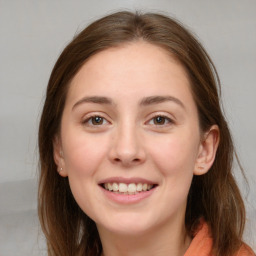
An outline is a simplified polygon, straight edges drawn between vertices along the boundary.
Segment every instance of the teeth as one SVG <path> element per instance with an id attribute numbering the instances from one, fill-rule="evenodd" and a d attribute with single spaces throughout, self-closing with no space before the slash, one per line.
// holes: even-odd
<path id="1" fill-rule="evenodd" d="M 119 186 L 119 192 L 125 192 L 123 193 L 127 192 L 128 188 L 126 184 L 122 183 L 120 183 Z"/>
<path id="2" fill-rule="evenodd" d="M 136 192 L 137 188 L 137 186 L 133 183 L 132 183 L 128 185 L 128 192 L 132 193 Z"/>
<path id="3" fill-rule="evenodd" d="M 112 187 L 114 192 L 117 192 L 119 189 L 119 187 L 117 183 L 113 183 Z"/>
<path id="4" fill-rule="evenodd" d="M 139 183 L 137 185 L 137 191 L 141 192 L 142 190 L 142 185 L 143 184 Z"/>
<path id="5" fill-rule="evenodd" d="M 104 186 L 105 189 L 111 191 L 118 192 L 126 194 L 135 194 L 139 192 L 146 191 L 147 191 L 153 188 L 153 186 L 152 184 L 148 184 L 144 183 L 145 184 L 139 183 L 137 184 L 133 183 L 127 184 L 123 183 L 119 183 L 113 182 L 115 183 L 105 183 Z"/>
<path id="6" fill-rule="evenodd" d="M 107 183 L 107 189 L 111 191 L 113 190 L 113 186 L 109 183 Z"/>

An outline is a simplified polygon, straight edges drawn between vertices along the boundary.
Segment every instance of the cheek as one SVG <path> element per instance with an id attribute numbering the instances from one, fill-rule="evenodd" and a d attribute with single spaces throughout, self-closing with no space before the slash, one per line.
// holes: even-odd
<path id="1" fill-rule="evenodd" d="M 90 176 L 94 173 L 105 157 L 108 150 L 108 142 L 99 136 L 91 135 L 86 134 L 82 132 L 76 132 L 75 136 L 67 132 L 63 138 L 63 145 L 65 160 L 65 167 L 67 168 L 68 176 Z"/>
<path id="2" fill-rule="evenodd" d="M 198 145 L 196 140 L 190 139 L 193 137 L 181 135 L 179 136 L 170 135 L 170 136 L 162 140 L 158 140 L 158 148 L 152 145 L 150 148 L 151 152 L 151 156 L 154 158 L 154 162 L 165 176 L 184 176 L 185 173 L 193 173 L 194 168 L 197 155 Z"/>
<path id="3" fill-rule="evenodd" d="M 108 143 L 107 141 L 94 135 L 95 136 L 89 136 L 82 133 L 76 132 L 76 135 L 70 134 L 66 131 L 62 138 L 63 140 L 63 147 L 65 162 L 65 167 L 67 171 L 68 177 L 69 182 L 72 193 L 76 201 L 80 207 L 86 214 L 92 218 L 97 210 L 95 207 L 95 202 L 98 201 L 96 190 L 98 186 L 95 186 L 96 182 L 96 177 L 100 166 L 104 160 L 107 151 Z"/>
<path id="4" fill-rule="evenodd" d="M 170 138 L 160 141 L 160 145 L 157 147 L 151 147 L 151 154 L 155 167 L 161 174 L 163 178 L 161 184 L 164 192 L 163 195 L 163 209 L 165 206 L 165 211 L 167 217 L 180 209 L 185 209 L 187 198 L 192 181 L 195 164 L 197 153 L 197 141 L 189 141 L 184 137 L 175 136 L 175 137 L 170 136 Z M 165 202 L 172 202 L 168 204 Z"/>

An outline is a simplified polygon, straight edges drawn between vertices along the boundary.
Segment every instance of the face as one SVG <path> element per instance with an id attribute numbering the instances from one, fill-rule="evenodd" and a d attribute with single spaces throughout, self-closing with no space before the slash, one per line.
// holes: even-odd
<path id="1" fill-rule="evenodd" d="M 185 71 L 181 65 L 162 48 L 143 42 L 139 42 L 105 50 L 97 54 L 88 60 L 72 80 L 66 101 L 61 124 L 61 132 L 54 142 L 54 154 L 56 163 L 62 170 L 60 174 L 68 177 L 73 195 L 83 211 L 96 222 L 98 229 L 122 234 L 142 234 L 151 230 L 155 230 L 162 226 L 171 227 L 175 221 L 184 219 L 187 197 L 193 175 L 200 161 L 206 158 L 205 143 L 201 141 L 202 136 L 200 132 L 197 109 L 191 93 L 189 81 Z M 202 173 L 208 171 L 206 166 Z"/>

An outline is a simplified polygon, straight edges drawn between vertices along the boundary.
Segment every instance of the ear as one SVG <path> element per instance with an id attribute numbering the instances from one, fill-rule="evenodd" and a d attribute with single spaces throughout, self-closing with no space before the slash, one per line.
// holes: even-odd
<path id="1" fill-rule="evenodd" d="M 68 175 L 65 166 L 65 160 L 62 148 L 61 140 L 59 136 L 57 135 L 56 135 L 53 141 L 53 151 L 55 164 L 57 165 L 57 170 L 58 172 L 62 177 L 66 177 Z"/>
<path id="2" fill-rule="evenodd" d="M 219 143 L 219 129 L 217 125 L 213 125 L 203 136 L 199 148 L 199 150 L 196 162 L 194 171 L 194 175 L 202 175 L 208 172 L 212 165 L 215 159 L 216 154 Z"/>

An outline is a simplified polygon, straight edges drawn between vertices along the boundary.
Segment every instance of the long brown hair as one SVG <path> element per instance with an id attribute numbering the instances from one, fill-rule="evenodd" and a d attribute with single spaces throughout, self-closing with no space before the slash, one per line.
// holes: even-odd
<path id="1" fill-rule="evenodd" d="M 232 167 L 234 151 L 232 140 L 228 126 L 222 112 L 219 100 L 220 82 L 215 68 L 210 58 L 202 46 L 188 30 L 178 22 L 168 17 L 158 14 L 149 13 L 143 14 L 127 12 L 119 12 L 107 16 L 93 23 L 77 35 L 62 52 L 53 69 L 49 81 L 39 129 L 40 173 L 38 200 L 38 210 L 42 228 L 47 241 L 49 255 L 54 256 L 91 255 L 100 255 L 102 249 L 95 223 L 79 208 L 72 195 L 67 178 L 63 178 L 58 174 L 56 165 L 53 156 L 53 139 L 59 133 L 61 120 L 66 97 L 71 80 L 85 62 L 93 55 L 105 49 L 140 40 L 159 46 L 165 49 L 181 63 L 189 75 L 192 93 L 198 109 L 201 130 L 206 131 L 214 124 L 218 125 L 220 132 L 220 141 L 215 160 L 213 165 L 206 175 L 194 176 L 188 197 L 185 221 L 187 232 L 192 236 L 199 219 L 203 217 L 211 229 L 214 244 L 213 249 L 216 256 L 223 256 L 232 255 L 241 244 L 241 237 L 243 232 L 245 219 L 245 211 L 243 201 L 232 173 Z"/>

